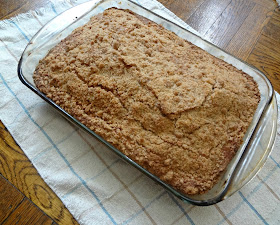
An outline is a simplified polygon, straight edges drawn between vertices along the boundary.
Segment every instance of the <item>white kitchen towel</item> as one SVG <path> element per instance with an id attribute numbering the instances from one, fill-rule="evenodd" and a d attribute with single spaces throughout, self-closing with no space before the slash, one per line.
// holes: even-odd
<path id="1" fill-rule="evenodd" d="M 199 207 L 180 201 L 137 170 L 124 162 L 87 134 L 69 123 L 51 107 L 22 84 L 17 77 L 17 64 L 23 49 L 34 34 L 47 22 L 61 12 L 81 2 L 68 0 L 51 2 L 42 9 L 23 14 L 11 19 L 0 22 L 0 119 L 11 133 L 16 141 L 31 161 L 47 184 L 51 187 L 80 224 L 264 224 L 280 224 L 280 133 L 277 134 L 277 140 L 273 151 L 263 168 L 253 180 L 227 200 L 209 207 Z M 155 0 L 137 0 L 138 3 L 190 29 L 185 23 Z M 280 102 L 280 98 L 277 93 L 278 105 Z M 278 119 L 278 128 L 280 123 Z"/>

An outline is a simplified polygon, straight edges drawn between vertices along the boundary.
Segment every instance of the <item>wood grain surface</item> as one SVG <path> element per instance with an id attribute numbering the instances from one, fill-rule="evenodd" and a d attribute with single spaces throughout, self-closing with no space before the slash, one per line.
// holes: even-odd
<path id="1" fill-rule="evenodd" d="M 24 195 L 15 188 L 14 189 L 13 185 L 8 182 L 7 181 L 1 174 L 0 177 L 0 223 L 1 223 L 7 219 L 8 217 L 24 199 Z"/>
<path id="2" fill-rule="evenodd" d="M 38 207 L 27 198 L 11 184 L 1 175 L 0 176 L 0 224 L 55 224 L 55 222 L 38 208 Z"/>
<path id="3" fill-rule="evenodd" d="M 0 199 L 6 199 L 0 202 L 0 223 L 4 221 L 10 221 L 11 223 L 18 219 L 13 217 L 11 221 L 9 218 L 11 216 L 15 217 L 18 214 L 20 218 L 25 220 L 32 216 L 32 212 L 35 214 L 37 219 L 41 218 L 43 214 L 47 214 L 53 221 L 59 224 L 77 224 L 77 223 L 61 201 L 42 179 L 36 170 L 20 148 L 15 142 L 7 130 L 1 122 L 0 125 L 0 172 L 7 180 L 15 186 L 19 190 L 16 190 L 10 183 L 6 184 L 7 187 L 0 191 Z M 16 214 L 12 213 L 8 219 L 4 216 L 10 214 L 5 205 L 9 205 L 8 207 L 11 212 L 13 212 L 13 209 L 18 207 L 21 200 L 20 196 L 22 197 L 26 197 L 32 201 L 36 206 L 37 210 L 32 209 L 31 205 L 26 203 L 19 209 L 23 211 L 24 218 L 20 216 L 22 214 L 17 209 Z M 31 217 L 30 224 L 36 224 Z M 5 179 L 0 181 L 5 184 Z M 24 222 L 20 220 L 20 224 Z M 20 195 L 16 194 L 18 191 Z M 39 207 L 42 211 L 38 210 Z"/>
<path id="4" fill-rule="evenodd" d="M 271 81 L 276 91 L 280 92 L 280 12 L 275 1 L 269 0 L 225 0 L 221 1 L 215 0 L 158 0 L 194 28 L 207 37 L 214 43 L 225 50 L 256 67 L 266 74 Z M 46 184 L 20 148 L 14 141 L 7 130 L 1 122 L 0 125 L 0 224 L 70 224 L 78 224 L 72 216 L 52 190 Z M 0 19 L 6 19 L 29 10 L 44 6 L 50 0 L 0 0 Z"/>
<path id="5" fill-rule="evenodd" d="M 18 206 L 9 216 L 2 224 L 5 225 L 13 225 L 18 224 L 25 225 L 36 224 L 45 225 L 49 225 L 53 224 L 53 220 L 43 213 L 29 200 L 25 198 Z"/>

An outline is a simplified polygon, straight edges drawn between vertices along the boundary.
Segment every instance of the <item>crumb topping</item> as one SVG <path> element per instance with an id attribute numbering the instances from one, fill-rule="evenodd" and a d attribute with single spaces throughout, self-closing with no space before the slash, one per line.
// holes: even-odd
<path id="1" fill-rule="evenodd" d="M 218 59 L 160 26 L 127 10 L 120 10 L 112 8 L 100 14 L 91 18 L 90 22 L 76 30 L 69 36 L 52 49 L 46 57 L 40 61 L 34 74 L 34 81 L 39 90 L 84 124 L 113 145 L 133 160 L 184 194 L 201 194 L 212 188 L 217 182 L 221 174 L 235 154 L 240 145 L 257 107 L 260 97 L 259 91 L 256 83 L 250 76 L 223 61 Z"/>

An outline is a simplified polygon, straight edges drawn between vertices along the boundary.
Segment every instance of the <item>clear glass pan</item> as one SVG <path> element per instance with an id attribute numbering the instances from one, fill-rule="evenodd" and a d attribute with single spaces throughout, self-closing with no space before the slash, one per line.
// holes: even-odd
<path id="1" fill-rule="evenodd" d="M 23 53 L 18 66 L 18 74 L 21 81 L 29 88 L 64 115 L 69 120 L 85 130 L 107 146 L 114 152 L 126 161 L 163 186 L 177 197 L 196 205 L 209 205 L 214 204 L 228 197 L 238 190 L 252 179 L 263 165 L 267 158 L 274 144 L 276 134 L 277 110 L 276 100 L 272 86 L 266 76 L 259 71 L 192 33 L 185 29 L 128 0 L 105 0 L 101 1 L 90 1 L 72 8 L 59 15 L 47 24 L 35 35 L 27 46 Z M 181 37 L 189 41 L 215 56 L 237 67 L 253 77 L 258 84 L 261 95 L 261 100 L 258 107 L 251 124 L 247 131 L 242 145 L 222 176 L 219 182 L 207 193 L 200 195 L 184 195 L 149 172 L 130 159 L 109 143 L 66 112 L 43 94 L 35 87 L 33 80 L 33 73 L 39 61 L 47 54 L 49 50 L 66 37 L 76 28 L 83 25 L 88 22 L 91 17 L 112 7 L 128 9 L 153 21 L 172 31 Z"/>

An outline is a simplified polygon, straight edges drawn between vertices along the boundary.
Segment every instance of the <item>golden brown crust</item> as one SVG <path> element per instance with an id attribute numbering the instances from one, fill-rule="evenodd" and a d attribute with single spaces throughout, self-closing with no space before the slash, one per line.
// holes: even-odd
<path id="1" fill-rule="evenodd" d="M 91 18 L 90 22 L 74 31 L 71 35 L 58 44 L 39 64 L 34 74 L 34 80 L 37 87 L 50 98 L 72 115 L 139 164 L 178 190 L 186 194 L 199 194 L 205 192 L 213 187 L 241 144 L 244 135 L 252 119 L 260 98 L 258 88 L 253 79 L 241 71 L 221 60 L 216 58 L 160 26 L 126 10 L 108 9 L 103 13 Z"/>

